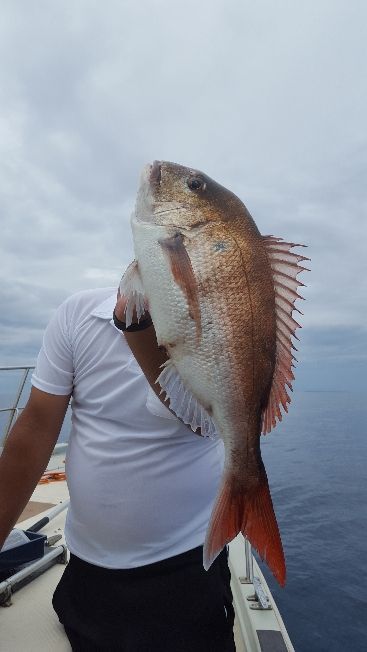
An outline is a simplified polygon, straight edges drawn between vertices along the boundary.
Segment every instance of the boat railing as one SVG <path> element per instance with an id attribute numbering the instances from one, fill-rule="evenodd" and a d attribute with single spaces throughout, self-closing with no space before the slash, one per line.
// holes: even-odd
<path id="1" fill-rule="evenodd" d="M 24 388 L 29 377 L 30 377 L 30 373 L 36 367 L 33 365 L 23 365 L 19 366 L 0 366 L 0 372 L 12 372 L 17 371 L 21 372 L 17 388 L 14 395 L 14 399 L 12 400 L 10 405 L 4 407 L 0 407 L 0 413 L 8 413 L 8 418 L 6 421 L 5 426 L 1 434 L 0 441 L 4 442 L 6 440 L 14 421 L 19 415 L 24 406 L 20 406 L 20 400 L 22 396 Z"/>
<path id="2" fill-rule="evenodd" d="M 5 405 L 1 404 L 0 411 L 0 415 L 5 415 L 5 421 L 1 420 L 0 433 L 0 452 L 14 423 L 25 406 L 29 393 L 26 389 L 27 383 L 30 379 L 32 371 L 35 369 L 35 365 L 20 365 L 16 366 L 0 366 L 0 379 L 2 373 L 14 373 L 19 372 L 19 377 L 14 385 L 8 382 L 5 386 L 0 384 L 0 397 L 1 392 L 6 395 L 11 385 L 12 397 L 4 400 L 8 401 Z M 55 445 L 54 453 L 59 453 L 65 450 L 68 442 L 62 441 Z"/>

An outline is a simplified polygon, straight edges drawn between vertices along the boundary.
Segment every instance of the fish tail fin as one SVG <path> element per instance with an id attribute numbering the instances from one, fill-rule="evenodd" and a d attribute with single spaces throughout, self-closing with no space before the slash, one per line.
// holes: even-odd
<path id="1" fill-rule="evenodd" d="M 249 495 L 246 508 L 247 507 L 241 530 L 242 534 L 247 537 L 252 545 L 257 551 L 262 559 L 266 562 L 273 574 L 281 586 L 285 586 L 286 576 L 286 568 L 284 554 L 280 535 L 266 474 L 264 474 L 256 491 Z"/>
<path id="2" fill-rule="evenodd" d="M 223 548 L 227 544 L 240 532 L 247 537 L 260 556 L 267 564 L 281 586 L 285 586 L 286 572 L 284 555 L 280 536 L 266 475 L 265 472 L 259 484 L 255 490 L 242 489 L 228 475 L 224 477 L 223 483 L 211 517 L 204 546 L 204 569 L 208 569 Z"/>

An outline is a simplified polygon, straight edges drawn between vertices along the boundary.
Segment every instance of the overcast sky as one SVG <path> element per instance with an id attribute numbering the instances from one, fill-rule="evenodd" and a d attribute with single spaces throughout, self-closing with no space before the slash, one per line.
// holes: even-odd
<path id="1" fill-rule="evenodd" d="M 123 270 L 133 257 L 129 222 L 142 166 L 155 159 L 169 160 L 201 169 L 242 197 L 261 231 L 308 245 L 312 272 L 303 276 L 306 284 L 296 388 L 303 389 L 367 389 L 366 226 L 367 5 L 365 0 L 256 0 L 209 0 L 177 2 L 170 0 L 107 0 L 100 2 L 89 0 L 0 0 L 0 276 L 0 364 L 33 363 L 41 343 L 43 330 L 54 309 L 68 295 L 80 289 L 118 284 Z"/>

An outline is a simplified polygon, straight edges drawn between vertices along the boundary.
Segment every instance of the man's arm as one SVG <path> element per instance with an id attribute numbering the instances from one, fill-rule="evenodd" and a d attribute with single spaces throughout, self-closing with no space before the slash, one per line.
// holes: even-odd
<path id="1" fill-rule="evenodd" d="M 161 366 L 168 358 L 166 351 L 158 347 L 154 326 L 152 325 L 142 331 L 134 332 L 123 332 L 126 340 L 134 356 L 153 390 L 163 404 L 176 416 L 169 406 L 169 400 L 165 398 L 165 392 L 160 393 L 161 389 L 160 385 L 156 381 L 161 371 Z M 192 432 L 201 436 L 201 429 L 200 427 L 193 431 L 190 426 L 185 423 L 178 417 L 183 424 Z M 124 319 L 119 317 L 117 313 L 118 318 L 122 320 Z"/>
<path id="2" fill-rule="evenodd" d="M 141 331 L 135 332 L 123 332 L 126 340 L 134 356 L 142 370 L 154 392 L 155 392 L 162 402 L 166 403 L 160 394 L 161 389 L 159 385 L 156 381 L 161 371 L 160 367 L 166 361 L 168 357 L 165 350 L 158 347 L 155 331 L 153 325 Z"/>
<path id="3" fill-rule="evenodd" d="M 140 331 L 124 331 L 123 334 L 133 354 L 154 392 L 165 406 L 169 409 L 169 400 L 165 398 L 165 392 L 161 393 L 161 387 L 156 381 L 161 371 L 161 365 L 168 360 L 168 356 L 164 348 L 158 347 L 155 330 L 153 325 Z M 125 318 L 125 310 L 126 300 L 118 291 L 115 312 L 118 319 L 123 322 Z M 201 429 L 197 428 L 194 434 L 201 435 Z M 143 320 L 150 316 L 146 313 L 141 320 Z M 133 318 L 133 323 L 136 323 L 136 314 Z M 190 430 L 192 433 L 191 427 L 185 424 Z"/>
<path id="4" fill-rule="evenodd" d="M 143 330 L 134 332 L 123 331 L 123 335 L 126 339 L 127 343 L 151 387 L 161 401 L 168 407 L 168 401 L 163 399 L 163 394 L 160 395 L 161 388 L 156 381 L 161 371 L 160 367 L 168 358 L 165 350 L 158 347 L 154 326 L 152 325 Z M 120 295 L 120 291 L 118 290 L 115 310 L 115 314 L 118 319 L 123 322 L 125 321 L 125 314 L 126 298 Z M 133 323 L 137 322 L 136 315 L 134 311 Z M 142 317 L 142 321 L 149 316 L 147 313 Z"/>
<path id="5" fill-rule="evenodd" d="M 0 548 L 26 505 L 49 460 L 61 429 L 70 398 L 70 396 L 50 395 L 33 387 L 27 404 L 14 425 L 5 443 L 4 449 L 0 459 Z"/>

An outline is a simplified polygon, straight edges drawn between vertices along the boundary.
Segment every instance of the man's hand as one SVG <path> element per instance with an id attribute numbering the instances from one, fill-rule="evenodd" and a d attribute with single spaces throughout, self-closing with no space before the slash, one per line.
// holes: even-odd
<path id="1" fill-rule="evenodd" d="M 115 315 L 119 321 L 126 322 L 126 312 L 127 298 L 120 293 L 120 289 L 118 287 L 117 294 L 117 298 L 115 308 Z M 134 309 L 132 319 L 132 324 L 138 323 L 137 316 L 135 308 Z M 149 318 L 149 314 L 146 310 L 143 315 L 140 319 L 140 323 L 148 318 Z"/>
<path id="2" fill-rule="evenodd" d="M 127 321 L 126 320 L 126 316 L 125 311 L 126 310 L 127 298 L 120 293 L 120 289 L 118 287 L 117 294 L 117 299 L 114 312 L 115 312 L 116 318 L 123 322 Z M 136 311 L 134 309 L 133 318 L 133 322 L 131 323 L 136 323 L 137 321 Z"/>

